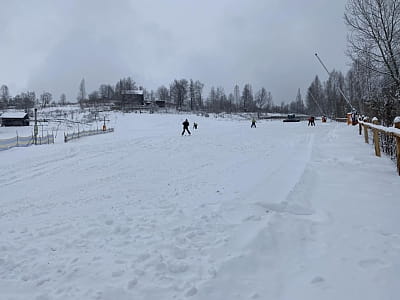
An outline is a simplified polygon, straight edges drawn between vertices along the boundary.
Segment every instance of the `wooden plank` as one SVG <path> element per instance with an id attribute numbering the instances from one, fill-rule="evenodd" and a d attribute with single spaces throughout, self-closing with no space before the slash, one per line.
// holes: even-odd
<path id="1" fill-rule="evenodd" d="M 381 157 L 381 152 L 379 142 L 379 133 L 377 129 L 373 129 L 373 139 L 374 143 L 375 151 L 376 156 Z"/>
<path id="2" fill-rule="evenodd" d="M 373 134 L 373 139 L 375 151 L 376 156 L 381 157 L 381 154 L 379 142 L 379 130 L 375 128 L 372 128 Z M 379 125 L 379 121 L 375 116 L 372 121 L 374 125 Z"/>
<path id="3" fill-rule="evenodd" d="M 369 143 L 368 136 L 368 126 L 364 124 L 363 127 L 364 125 L 364 131 L 365 143 Z"/>

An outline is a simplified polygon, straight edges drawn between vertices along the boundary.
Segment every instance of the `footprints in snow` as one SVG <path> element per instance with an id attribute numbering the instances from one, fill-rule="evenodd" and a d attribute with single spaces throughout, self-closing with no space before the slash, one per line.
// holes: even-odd
<path id="1" fill-rule="evenodd" d="M 259 202 L 255 204 L 265 209 L 267 213 L 271 212 L 282 213 L 286 213 L 294 215 L 303 216 L 310 216 L 316 213 L 313 209 L 302 206 L 297 204 L 289 203 L 285 201 L 278 203 L 273 203 Z"/>
<path id="2" fill-rule="evenodd" d="M 320 284 L 326 281 L 325 280 L 322 276 L 317 276 L 313 278 L 310 283 L 313 284 Z"/>
<path id="3" fill-rule="evenodd" d="M 359 266 L 365 269 L 369 269 L 378 267 L 385 267 L 386 265 L 386 263 L 382 260 L 378 258 L 370 258 L 372 259 L 367 259 L 361 260 L 358 262 Z"/>

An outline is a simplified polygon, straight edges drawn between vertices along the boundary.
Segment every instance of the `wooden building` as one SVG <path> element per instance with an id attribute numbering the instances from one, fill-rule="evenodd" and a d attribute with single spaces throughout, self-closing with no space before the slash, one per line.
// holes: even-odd
<path id="1" fill-rule="evenodd" d="M 142 106 L 145 104 L 143 90 L 126 90 L 121 93 L 122 97 L 122 103 L 128 106 L 129 107 Z"/>
<path id="2" fill-rule="evenodd" d="M 0 117 L 1 122 L 1 126 L 29 126 L 29 116 L 27 113 L 23 112 L 4 112 Z"/>

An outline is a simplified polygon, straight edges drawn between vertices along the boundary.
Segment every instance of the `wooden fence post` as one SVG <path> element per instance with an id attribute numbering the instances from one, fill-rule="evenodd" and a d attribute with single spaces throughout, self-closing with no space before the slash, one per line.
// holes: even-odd
<path id="1" fill-rule="evenodd" d="M 398 173 L 400 176 L 400 137 L 396 136 L 397 150 L 397 167 Z M 400 125 L 399 128 L 400 130 Z"/>
<path id="2" fill-rule="evenodd" d="M 367 125 L 363 124 L 364 130 L 365 143 L 369 143 L 368 136 L 368 129 Z"/>
<path id="3" fill-rule="evenodd" d="M 376 156 L 380 157 L 381 155 L 380 147 L 379 142 L 379 133 L 377 129 L 374 128 L 372 129 L 373 133 L 373 139 L 375 150 L 375 152 Z M 379 123 L 379 121 L 375 116 L 372 120 L 372 122 L 374 125 L 378 125 Z"/>
<path id="4" fill-rule="evenodd" d="M 396 136 L 396 143 L 397 149 L 396 147 L 397 153 L 397 167 L 398 173 L 400 176 L 400 137 L 398 136 Z M 396 117 L 394 121 L 394 127 L 398 129 L 400 129 L 400 117 Z"/>
<path id="5" fill-rule="evenodd" d="M 368 126 L 365 124 L 363 124 L 364 130 L 365 143 L 369 143 L 368 136 Z M 363 119 L 364 123 L 367 123 L 369 119 L 367 118 L 369 117 L 364 117 Z"/>
<path id="6" fill-rule="evenodd" d="M 362 126 L 359 122 L 359 135 L 362 135 Z"/>

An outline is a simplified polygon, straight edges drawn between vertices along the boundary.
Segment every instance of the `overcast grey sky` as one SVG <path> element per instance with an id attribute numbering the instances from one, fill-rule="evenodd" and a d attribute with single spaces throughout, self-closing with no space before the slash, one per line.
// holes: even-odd
<path id="1" fill-rule="evenodd" d="M 97 88 L 102 83 L 115 83 L 121 77 L 132 76 L 137 83 L 148 89 L 154 89 L 163 84 L 168 86 L 173 79 L 190 78 L 206 83 L 206 95 L 211 85 L 224 87 L 227 95 L 237 82 L 242 90 L 244 83 L 252 83 L 254 92 L 262 86 L 272 92 L 276 104 L 293 100 L 299 87 L 303 95 L 316 74 L 324 81 L 327 76 L 313 54 L 317 51 L 328 67 L 346 71 L 348 60 L 344 53 L 346 46 L 346 29 L 343 19 L 346 0 L 134 0 L 42 0 L 38 1 L 24 0 L 0 0 L 0 84 L 7 84 L 12 95 L 28 89 L 40 94 L 44 90 L 52 92 L 56 100 L 65 91 L 67 98 L 75 101 L 80 81 L 84 76 L 88 93 Z"/>

